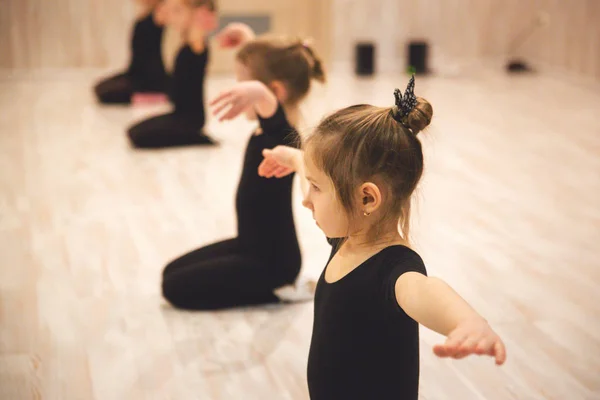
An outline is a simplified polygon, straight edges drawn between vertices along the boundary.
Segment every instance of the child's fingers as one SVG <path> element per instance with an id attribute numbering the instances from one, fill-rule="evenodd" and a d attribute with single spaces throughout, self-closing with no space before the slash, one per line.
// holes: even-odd
<path id="1" fill-rule="evenodd" d="M 286 167 L 278 167 L 275 171 L 274 175 L 278 178 L 280 178 L 290 174 L 292 172 L 293 172 L 290 168 Z"/>
<path id="2" fill-rule="evenodd" d="M 220 39 L 218 39 L 218 40 L 221 47 L 226 49 L 235 47 L 237 46 L 237 42 L 233 39 L 229 37 L 224 37 Z"/>
<path id="3" fill-rule="evenodd" d="M 443 358 L 448 357 L 448 351 L 446 346 L 442 344 L 438 344 L 440 345 L 436 345 L 433 347 L 433 351 L 436 356 Z"/>
<path id="4" fill-rule="evenodd" d="M 468 343 L 467 340 L 469 339 L 465 339 L 461 344 L 455 347 L 452 347 L 449 353 L 449 357 L 456 359 L 461 359 L 465 357 L 470 354 L 471 354 L 471 347 Z M 467 346 L 465 346 L 465 343 L 467 343 Z"/>
<path id="5" fill-rule="evenodd" d="M 506 351 L 505 347 L 503 343 L 499 338 L 494 345 L 494 351 L 496 359 L 496 364 L 498 365 L 502 365 L 506 360 Z"/>
<path id="6" fill-rule="evenodd" d="M 280 165 L 276 160 L 270 159 L 266 159 L 266 167 L 267 165 L 269 169 L 274 170 L 279 167 L 280 167 Z"/>
<path id="7" fill-rule="evenodd" d="M 493 349 L 493 342 L 488 338 L 481 338 L 477 344 L 475 348 L 475 353 L 479 355 L 492 355 Z"/>
<path id="8" fill-rule="evenodd" d="M 280 166 L 276 166 L 273 171 L 273 175 L 277 178 L 280 178 L 282 173 L 286 172 L 285 171 L 285 167 Z"/>
<path id="9" fill-rule="evenodd" d="M 263 157 L 267 158 L 273 154 L 273 150 L 271 149 L 263 149 L 262 153 Z"/>
<path id="10" fill-rule="evenodd" d="M 273 169 L 269 169 L 271 170 L 264 171 L 264 172 L 261 176 L 265 178 L 272 178 L 274 176 Z"/>
<path id="11" fill-rule="evenodd" d="M 244 108 L 242 104 L 236 103 L 219 119 L 219 121 L 223 121 L 232 119 L 236 117 L 242 112 Z"/>
<path id="12" fill-rule="evenodd" d="M 462 351 L 458 350 L 460 351 L 456 351 L 453 355 L 450 356 L 454 359 L 459 360 L 464 358 L 469 355 L 468 352 Z"/>
<path id="13" fill-rule="evenodd" d="M 267 166 L 271 168 L 279 167 L 280 165 L 277 161 L 276 159 L 269 157 L 265 158 L 264 157 L 263 161 L 265 164 L 265 166 Z"/>
<path id="14" fill-rule="evenodd" d="M 213 115 L 217 115 L 220 114 L 223 110 L 232 105 L 231 101 L 229 100 L 225 101 L 224 101 L 213 109 L 212 113 Z"/>
<path id="15" fill-rule="evenodd" d="M 209 102 L 209 106 L 213 106 L 231 95 L 231 90 L 227 90 L 229 91 L 224 91 L 220 93 Z"/>
<path id="16" fill-rule="evenodd" d="M 444 345 L 450 357 L 457 352 L 459 348 L 462 344 L 468 337 L 466 333 L 456 333 L 452 332 Z"/>
<path id="17" fill-rule="evenodd" d="M 269 178 L 275 175 L 275 172 L 278 167 L 276 164 L 269 163 L 265 163 L 260 170 L 259 173 L 262 176 Z"/>
<path id="18" fill-rule="evenodd" d="M 485 355 L 489 355 L 495 357 L 496 365 L 502 365 L 506 359 L 506 349 L 500 338 L 492 330 L 469 329 L 464 329 L 458 328 L 450 333 L 445 343 L 434 346 L 434 353 L 440 357 L 450 357 L 456 359 L 460 359 L 472 354 Z"/>
<path id="19" fill-rule="evenodd" d="M 236 47 L 240 42 L 240 34 L 234 30 L 230 28 L 225 28 L 215 37 L 221 46 L 227 48 L 232 47 Z"/>
<path id="20" fill-rule="evenodd" d="M 275 161 L 271 158 L 269 156 L 265 156 L 267 157 L 264 157 L 259 166 L 270 166 L 275 164 Z"/>
<path id="21" fill-rule="evenodd" d="M 228 98 L 233 95 L 233 91 L 232 90 L 229 90 L 222 92 L 208 104 L 211 106 L 213 106 L 222 101 Z"/>
<path id="22" fill-rule="evenodd" d="M 259 164 L 258 171 L 259 176 L 265 176 L 269 170 L 269 165 L 268 160 L 264 160 Z"/>
<path id="23" fill-rule="evenodd" d="M 457 349 L 454 347 L 449 347 L 445 344 L 438 344 L 440 345 L 435 345 L 433 349 L 434 353 L 439 357 L 444 358 L 461 358 L 465 356 Z"/>
<path id="24" fill-rule="evenodd" d="M 262 153 L 266 160 L 267 159 L 280 166 L 284 166 L 289 167 L 289 163 L 290 164 L 286 158 L 281 156 L 281 154 L 277 154 L 276 152 L 271 151 L 267 153 Z"/>
<path id="25" fill-rule="evenodd" d="M 469 354 L 475 353 L 476 349 L 477 346 L 480 340 L 480 338 L 476 337 L 467 337 L 461 344 L 458 350 L 460 354 L 468 355 Z"/>
<path id="26" fill-rule="evenodd" d="M 433 349 L 435 354 L 440 357 L 452 357 L 456 352 L 462 340 L 458 337 L 448 337 L 445 343 L 441 344 L 435 345 Z"/>
<path id="27" fill-rule="evenodd" d="M 229 39 L 228 43 L 230 47 L 237 47 L 241 42 L 240 38 L 238 37 L 231 37 L 227 38 Z"/>
<path id="28" fill-rule="evenodd" d="M 227 33 L 226 31 L 221 31 L 220 33 L 215 36 L 216 41 L 223 47 L 226 47 L 231 44 L 231 39 Z"/>
<path id="29" fill-rule="evenodd" d="M 264 149 L 262 152 L 264 158 L 259 167 L 259 173 L 261 176 L 270 177 L 274 176 L 280 178 L 290 174 L 295 171 L 293 169 L 280 161 L 281 155 L 277 150 L 277 148 L 272 149 Z"/>
<path id="30" fill-rule="evenodd" d="M 496 342 L 500 340 L 496 335 L 491 335 L 493 336 L 488 336 L 481 339 L 478 345 L 476 350 L 477 354 L 484 355 L 495 356 L 496 352 L 495 347 Z"/>

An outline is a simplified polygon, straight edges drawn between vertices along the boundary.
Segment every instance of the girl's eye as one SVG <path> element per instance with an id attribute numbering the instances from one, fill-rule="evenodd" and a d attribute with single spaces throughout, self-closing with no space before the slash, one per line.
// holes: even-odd
<path id="1" fill-rule="evenodd" d="M 314 191 L 319 191 L 319 188 L 315 185 L 312 183 L 311 182 L 311 186 Z"/>

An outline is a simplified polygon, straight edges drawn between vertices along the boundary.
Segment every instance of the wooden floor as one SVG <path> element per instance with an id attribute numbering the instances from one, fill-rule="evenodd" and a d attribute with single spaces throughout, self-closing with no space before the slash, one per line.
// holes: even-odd
<path id="1" fill-rule="evenodd" d="M 180 312 L 164 304 L 159 289 L 161 268 L 167 261 L 185 251 L 235 234 L 233 194 L 240 173 L 241 157 L 252 124 L 242 120 L 220 125 L 212 120 L 208 127 L 221 142 L 219 148 L 137 152 L 129 150 L 123 131 L 128 124 L 160 109 L 101 108 L 94 103 L 89 89 L 95 75 L 88 72 L 56 71 L 42 74 L 3 73 L 0 86 L 0 399 L 128 399 L 204 399 L 283 400 L 308 398 L 305 373 L 312 321 L 312 303 L 214 313 Z M 509 348 L 507 365 L 497 368 L 490 359 L 438 360 L 430 349 L 441 337 L 422 329 L 421 398 L 426 400 L 517 399 L 593 400 L 600 396 L 600 90 L 545 76 L 508 77 L 492 71 L 461 77 L 417 78 L 417 93 L 431 100 L 436 113 L 431 129 L 424 135 L 427 169 L 415 218 L 414 238 L 431 274 L 445 278 L 497 328 Z M 307 126 L 335 108 L 359 102 L 391 105 L 394 87 L 406 84 L 404 76 L 362 80 L 339 74 L 306 105 Z M 304 254 L 304 275 L 318 277 L 330 249 L 309 215 L 300 205 L 300 192 L 296 189 L 295 212 Z M 230 84 L 231 79 L 213 78 L 208 82 L 208 97 Z"/>

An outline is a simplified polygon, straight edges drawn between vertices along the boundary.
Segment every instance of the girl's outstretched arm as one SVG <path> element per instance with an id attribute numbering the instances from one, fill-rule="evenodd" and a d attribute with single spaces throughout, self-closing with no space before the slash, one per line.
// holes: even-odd
<path id="1" fill-rule="evenodd" d="M 398 305 L 412 318 L 419 323 L 447 337 L 446 343 L 434 346 L 434 353 L 440 357 L 450 357 L 459 359 L 471 354 L 495 356 L 496 364 L 501 365 L 506 361 L 506 352 L 504 344 L 498 335 L 494 332 L 485 319 L 481 316 L 443 280 L 433 277 L 428 277 L 416 272 L 406 272 L 397 279 L 395 286 L 395 294 Z"/>
<path id="2" fill-rule="evenodd" d="M 258 115 L 264 118 L 269 118 L 274 115 L 278 107 L 278 102 L 276 96 L 262 83 L 258 81 L 244 81 L 236 84 L 233 88 L 220 93 L 215 99 L 211 101 L 210 106 L 215 108 L 213 110 L 213 115 L 223 114 L 219 117 L 219 121 L 231 120 L 249 108 L 254 108 Z"/>

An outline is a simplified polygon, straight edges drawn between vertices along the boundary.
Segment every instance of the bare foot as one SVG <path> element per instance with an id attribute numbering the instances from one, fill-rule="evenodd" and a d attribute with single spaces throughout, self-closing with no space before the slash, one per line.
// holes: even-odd
<path id="1" fill-rule="evenodd" d="M 316 281 L 311 279 L 303 278 L 305 279 L 299 278 L 294 285 L 289 285 L 283 286 L 274 290 L 275 295 L 285 302 L 304 302 L 313 300 L 316 288 Z"/>

